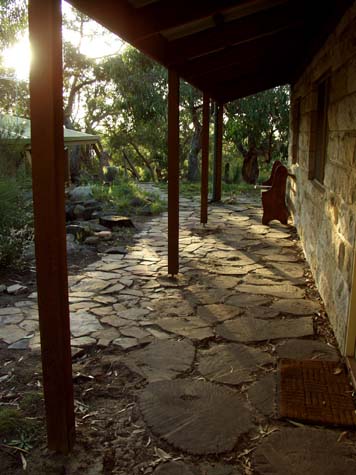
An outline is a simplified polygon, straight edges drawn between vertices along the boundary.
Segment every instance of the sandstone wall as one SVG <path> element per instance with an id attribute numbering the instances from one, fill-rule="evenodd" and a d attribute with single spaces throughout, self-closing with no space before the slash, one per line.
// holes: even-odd
<path id="1" fill-rule="evenodd" d="M 298 163 L 292 164 L 292 155 L 293 131 L 290 140 L 290 167 L 296 176 L 296 181 L 290 183 L 289 196 L 292 212 L 302 243 L 306 257 L 310 264 L 320 293 L 323 299 L 342 352 L 345 345 L 349 302 L 352 280 L 353 253 L 355 241 L 356 207 L 356 1 L 338 25 L 336 29 L 293 87 L 291 100 L 292 104 L 299 97 L 301 102 L 298 144 Z M 324 185 L 308 178 L 311 117 L 317 106 L 317 98 L 313 85 L 324 74 L 330 72 L 330 93 L 329 97 L 327 146 Z"/>

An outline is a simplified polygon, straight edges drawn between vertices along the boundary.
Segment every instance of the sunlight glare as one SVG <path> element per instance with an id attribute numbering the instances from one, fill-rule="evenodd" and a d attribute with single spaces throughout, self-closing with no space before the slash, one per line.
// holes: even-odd
<path id="1" fill-rule="evenodd" d="M 6 49 L 2 52 L 3 64 L 6 68 L 13 69 L 15 74 L 16 78 L 20 80 L 28 81 L 29 77 L 30 64 L 31 60 L 31 52 L 29 40 L 27 36 L 23 36 L 17 43 L 10 47 Z"/>

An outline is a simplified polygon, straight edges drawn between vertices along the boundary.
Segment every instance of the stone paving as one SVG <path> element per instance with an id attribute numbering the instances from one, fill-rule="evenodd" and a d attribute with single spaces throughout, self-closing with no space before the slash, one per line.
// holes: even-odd
<path id="1" fill-rule="evenodd" d="M 72 348 L 73 354 L 88 346 L 108 347 L 114 345 L 122 349 L 127 366 L 147 379 L 148 384 L 140 396 L 140 407 L 146 422 L 153 433 L 183 452 L 204 455 L 232 451 L 242 437 L 256 435 L 257 444 L 251 451 L 249 473 L 263 474 L 296 473 L 355 474 L 356 465 L 348 446 L 337 442 L 341 431 L 289 426 L 278 421 L 278 359 L 282 357 L 340 359 L 337 350 L 319 339 L 315 333 L 315 319 L 322 306 L 320 299 L 310 299 L 304 274 L 308 267 L 302 256 L 294 228 L 274 223 L 269 227 L 261 225 L 260 202 L 241 198 L 238 205 L 211 205 L 208 226 L 199 225 L 199 203 L 181 198 L 180 217 L 180 274 L 175 278 L 167 277 L 167 213 L 152 219 L 135 235 L 135 241 L 125 254 L 118 248 L 118 253 L 102 254 L 79 275 L 69 276 Z M 36 293 L 25 299 L 19 297 L 14 306 L 0 308 L 0 339 L 13 349 L 39 349 Z M 242 473 L 240 468 L 205 462 L 194 468 L 179 461 L 165 463 L 156 469 L 157 475 L 191 474 L 232 475 Z M 326 453 L 329 463 L 320 463 Z M 298 465 L 291 469 L 290 458 Z M 303 447 L 310 437 L 310 446 Z M 277 455 L 284 450 L 286 455 Z"/>

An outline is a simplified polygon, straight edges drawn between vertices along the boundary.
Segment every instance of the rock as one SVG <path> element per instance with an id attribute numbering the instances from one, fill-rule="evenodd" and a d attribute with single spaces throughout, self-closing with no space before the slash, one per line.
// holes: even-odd
<path id="1" fill-rule="evenodd" d="M 77 242 L 75 242 L 74 237 L 73 235 L 69 234 L 66 237 L 66 245 L 67 253 L 70 254 L 78 252 L 79 248 L 79 246 Z"/>
<path id="2" fill-rule="evenodd" d="M 7 285 L 1 284 L 0 287 L 0 293 L 1 293 L 5 292 L 7 287 L 5 286 Z"/>
<path id="3" fill-rule="evenodd" d="M 100 224 L 112 230 L 113 228 L 118 227 L 126 227 L 133 228 L 135 227 L 130 218 L 122 216 L 114 215 L 107 215 L 105 216 L 101 216 L 99 219 Z"/>
<path id="4" fill-rule="evenodd" d="M 100 317 L 105 316 L 111 315 L 115 312 L 114 311 L 112 306 L 97 306 L 99 307 L 94 307 L 90 308 L 90 312 Z"/>
<path id="5" fill-rule="evenodd" d="M 73 208 L 72 212 L 75 219 L 80 219 L 84 217 L 85 212 L 85 208 L 83 205 L 79 204 L 78 204 Z"/>
<path id="6" fill-rule="evenodd" d="M 266 297 L 258 295 L 248 295 L 236 292 L 235 294 L 231 296 L 226 299 L 225 303 L 239 307 L 260 307 L 267 304 L 271 303 L 271 298 Z"/>
<path id="7" fill-rule="evenodd" d="M 14 315 L 18 315 L 22 313 L 22 310 L 19 308 L 15 306 L 16 307 L 4 307 L 0 308 L 0 317 L 4 316 L 6 317 Z"/>
<path id="8" fill-rule="evenodd" d="M 0 340 L 3 340 L 5 343 L 10 344 L 17 342 L 17 341 L 26 337 L 28 332 L 13 324 L 9 324 L 11 325 L 6 325 L 1 328 L 0 336 Z"/>
<path id="9" fill-rule="evenodd" d="M 138 340 L 148 337 L 150 334 L 142 328 L 135 326 L 128 326 L 124 327 L 120 327 L 120 333 L 125 336 L 128 337 L 134 338 Z"/>
<path id="10" fill-rule="evenodd" d="M 132 308 L 119 312 L 118 316 L 125 319 L 132 320 L 138 320 L 142 318 L 150 312 L 148 309 L 140 308 Z"/>
<path id="11" fill-rule="evenodd" d="M 98 244 L 100 240 L 98 236 L 89 236 L 84 240 L 84 244 L 90 245 L 94 245 Z"/>
<path id="12" fill-rule="evenodd" d="M 150 382 L 162 380 L 172 379 L 190 369 L 193 363 L 195 354 L 195 348 L 189 341 L 185 340 L 178 341 L 170 340 L 160 340 L 152 343 L 142 349 L 132 351 L 125 361 L 131 369 L 143 376 Z"/>
<path id="13" fill-rule="evenodd" d="M 111 326 L 114 327 L 118 327 L 127 326 L 129 322 L 128 323 L 127 319 L 120 318 L 114 315 L 109 315 L 102 318 L 101 317 L 101 322 Z"/>
<path id="14" fill-rule="evenodd" d="M 95 232 L 95 236 L 99 237 L 101 239 L 107 240 L 111 238 L 112 236 L 112 232 L 110 231 L 98 231 L 100 232 Z"/>
<path id="15" fill-rule="evenodd" d="M 79 186 L 69 190 L 68 195 L 71 201 L 86 201 L 91 200 L 93 199 L 93 195 L 92 190 L 90 186 Z"/>
<path id="16" fill-rule="evenodd" d="M 182 462 L 179 462 L 169 461 L 165 463 L 161 463 L 154 472 L 154 475 L 198 475 L 195 469 L 189 466 Z"/>
<path id="17" fill-rule="evenodd" d="M 29 242 L 25 245 L 23 253 L 23 256 L 25 260 L 30 260 L 35 259 L 35 245 L 33 241 Z"/>
<path id="18" fill-rule="evenodd" d="M 29 333 L 33 333 L 38 331 L 39 329 L 39 322 L 40 321 L 36 320 L 27 319 L 19 323 L 19 327 L 25 330 Z"/>
<path id="19" fill-rule="evenodd" d="M 296 315 L 311 315 L 321 309 L 321 306 L 319 302 L 305 299 L 282 299 L 277 301 L 273 302 L 270 308 L 281 313 L 286 313 Z"/>
<path id="20" fill-rule="evenodd" d="M 83 280 L 78 283 L 71 288 L 72 293 L 79 292 L 93 292 L 98 293 L 109 286 L 110 282 L 104 280 L 98 279 L 92 279 L 88 278 L 88 279 Z M 91 297 L 91 294 L 89 294 L 89 297 Z"/>
<path id="21" fill-rule="evenodd" d="M 125 337 L 122 337 L 115 339 L 113 342 L 114 345 L 118 346 L 122 349 L 125 350 L 133 348 L 139 346 L 141 343 L 135 338 Z"/>
<path id="22" fill-rule="evenodd" d="M 198 306 L 197 313 L 200 318 L 205 321 L 212 325 L 227 320 L 232 319 L 236 317 L 242 313 L 242 310 L 235 306 L 223 304 L 213 304 L 209 305 Z"/>
<path id="23" fill-rule="evenodd" d="M 6 288 L 6 290 L 8 294 L 13 295 L 19 295 L 27 292 L 28 290 L 29 289 L 25 286 L 19 284 L 15 284 Z"/>
<path id="24" fill-rule="evenodd" d="M 310 359 L 334 361 L 339 361 L 340 358 L 336 349 L 321 341 L 297 339 L 291 339 L 282 343 L 276 347 L 276 352 L 279 358 L 300 359 Z"/>
<path id="25" fill-rule="evenodd" d="M 96 339 L 88 336 L 82 336 L 84 337 L 72 338 L 71 341 L 71 346 L 76 347 L 85 347 L 90 346 L 96 343 Z"/>
<path id="26" fill-rule="evenodd" d="M 237 319 L 228 321 L 216 327 L 216 331 L 221 337 L 231 341 L 243 342 L 247 343 L 249 342 L 271 340 L 275 339 L 296 338 L 306 336 L 311 336 L 314 334 L 312 317 L 303 317 L 296 319 L 280 319 L 266 320 L 247 317 L 241 317 Z"/>
<path id="27" fill-rule="evenodd" d="M 238 291 L 241 292 L 253 294 L 270 295 L 268 296 L 278 297 L 286 299 L 303 299 L 305 295 L 305 291 L 298 287 L 288 284 L 264 286 L 250 285 L 246 284 L 242 284 L 238 287 Z"/>
<path id="28" fill-rule="evenodd" d="M 194 307 L 187 301 L 180 298 L 168 298 L 163 300 L 159 300 L 154 303 L 153 307 L 156 312 L 161 316 L 175 315 L 178 316 L 188 316 L 194 314 Z"/>
<path id="29" fill-rule="evenodd" d="M 249 388 L 247 393 L 250 401 L 259 411 L 262 414 L 267 417 L 271 417 L 275 416 L 276 406 L 277 378 L 275 374 L 269 374 L 251 386 Z"/>
<path id="30" fill-rule="evenodd" d="M 236 445 L 239 437 L 249 432 L 253 427 L 252 416 L 242 396 L 231 390 L 209 382 L 189 380 L 185 378 L 168 381 L 157 381 L 146 386 L 140 397 L 140 408 L 146 423 L 151 429 L 153 433 L 179 449 L 192 454 L 216 454 L 228 452 Z"/>
<path id="31" fill-rule="evenodd" d="M 116 246 L 118 247 L 112 247 L 106 250 L 105 252 L 108 254 L 126 254 L 127 252 L 126 248 L 125 248 L 121 246 Z"/>
<path id="32" fill-rule="evenodd" d="M 197 317 L 168 317 L 156 320 L 155 324 L 164 330 L 168 332 L 183 336 L 190 338 L 194 340 L 201 340 L 215 336 L 211 328 L 208 323 L 201 319 Z"/>
<path id="33" fill-rule="evenodd" d="M 253 473 L 257 475 L 264 475 L 268 474 L 279 475 L 298 475 L 302 474 L 325 475 L 350 475 L 356 472 L 355 451 L 351 445 L 347 445 L 340 439 L 339 434 L 334 431 L 325 429 L 321 430 L 312 428 L 281 428 L 269 436 L 262 439 L 261 443 L 252 454 L 252 461 Z"/>
<path id="34" fill-rule="evenodd" d="M 71 243 L 75 242 L 75 236 L 72 234 L 68 234 L 67 233 L 66 238 L 67 243 Z"/>
<path id="35" fill-rule="evenodd" d="M 4 325 L 20 323 L 24 318 L 24 314 L 20 311 L 17 313 L 0 313 L 0 325 Z M 0 339 L 1 337 L 1 328 L 0 330 Z M 2 307 L 0 310 L 3 310 Z M 15 310 L 19 310 L 21 309 L 17 309 Z M 8 309 L 11 310 L 11 308 Z"/>
<path id="36" fill-rule="evenodd" d="M 8 346 L 8 349 L 11 349 L 24 350 L 29 348 L 30 340 L 27 338 L 16 341 L 15 343 L 14 343 Z"/>
<path id="37" fill-rule="evenodd" d="M 98 341 L 98 345 L 104 347 L 105 347 L 109 346 L 112 341 L 118 338 L 119 338 L 119 334 L 118 330 L 112 327 L 108 328 L 105 328 L 97 332 L 92 333 L 91 336 L 97 339 Z"/>
<path id="38" fill-rule="evenodd" d="M 71 332 L 74 337 L 79 337 L 87 335 L 98 330 L 102 329 L 102 326 L 95 316 L 87 312 L 83 311 L 79 311 L 71 313 L 70 318 L 70 322 Z"/>
<path id="39" fill-rule="evenodd" d="M 208 379 L 215 382 L 233 385 L 238 385 L 244 382 L 253 381 L 253 373 L 257 371 L 261 366 L 275 362 L 273 357 L 261 350 L 256 348 L 252 348 L 239 344 L 230 343 L 228 344 L 215 345 L 208 350 L 203 350 L 199 351 L 199 364 L 198 369 L 201 374 Z"/>
<path id="40" fill-rule="evenodd" d="M 104 296 L 104 294 L 119 293 L 120 291 L 124 289 L 124 285 L 120 284 L 116 284 L 112 285 L 101 292 Z"/>
<path id="41" fill-rule="evenodd" d="M 66 227 L 67 236 L 67 240 L 70 234 L 74 236 L 76 240 L 80 241 L 84 241 L 85 238 L 91 235 L 91 230 L 87 227 L 76 224 L 68 224 Z"/>

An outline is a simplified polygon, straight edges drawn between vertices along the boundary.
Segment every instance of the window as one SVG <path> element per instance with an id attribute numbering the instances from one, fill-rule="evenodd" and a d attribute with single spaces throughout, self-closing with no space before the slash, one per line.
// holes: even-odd
<path id="1" fill-rule="evenodd" d="M 299 162 L 299 139 L 300 127 L 301 105 L 301 99 L 299 96 L 295 101 L 292 106 L 292 163 L 295 164 Z"/>
<path id="2" fill-rule="evenodd" d="M 317 180 L 318 182 L 322 184 L 324 180 L 324 176 L 327 144 L 328 124 L 327 120 L 328 110 L 329 86 L 330 78 L 325 76 L 316 84 L 317 106 L 316 110 L 312 114 L 311 126 L 310 149 L 309 172 L 309 178 Z"/>

